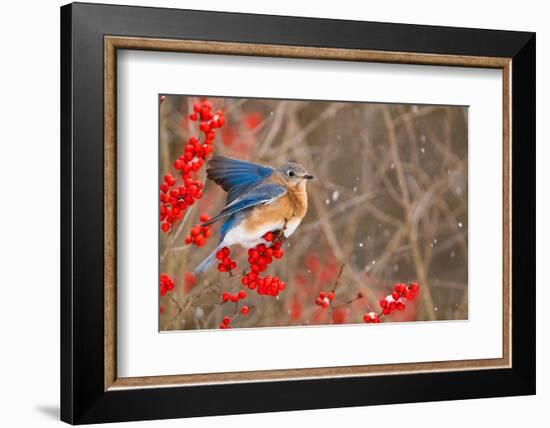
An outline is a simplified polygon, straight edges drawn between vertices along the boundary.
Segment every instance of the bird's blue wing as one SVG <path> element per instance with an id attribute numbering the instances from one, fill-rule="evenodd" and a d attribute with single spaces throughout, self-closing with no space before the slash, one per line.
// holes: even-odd
<path id="1" fill-rule="evenodd" d="M 211 224 L 222 218 L 232 215 L 236 213 L 255 206 L 269 203 L 280 197 L 286 193 L 286 189 L 282 186 L 274 183 L 262 183 L 247 191 L 225 207 L 219 214 L 203 224 L 204 225 Z"/>
<path id="2" fill-rule="evenodd" d="M 272 168 L 248 162 L 220 156 L 213 156 L 209 162 L 209 167 L 207 170 L 207 177 L 219 185 L 228 193 L 227 204 L 230 204 L 242 196 L 253 188 L 263 180 L 269 177 L 273 172 Z"/>

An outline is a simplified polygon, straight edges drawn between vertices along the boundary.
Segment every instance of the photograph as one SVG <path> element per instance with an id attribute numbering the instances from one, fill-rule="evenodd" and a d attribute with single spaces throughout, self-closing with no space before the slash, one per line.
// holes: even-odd
<path id="1" fill-rule="evenodd" d="M 159 331 L 357 324 L 468 319 L 468 106 L 425 105 L 290 99 L 233 98 L 205 95 L 159 94 Z"/>

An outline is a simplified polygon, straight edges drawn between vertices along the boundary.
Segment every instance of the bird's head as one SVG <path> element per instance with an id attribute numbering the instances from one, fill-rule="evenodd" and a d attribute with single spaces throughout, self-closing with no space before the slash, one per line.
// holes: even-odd
<path id="1" fill-rule="evenodd" d="M 292 186 L 295 186 L 306 181 L 314 178 L 313 176 L 307 173 L 306 169 L 302 166 L 296 163 L 290 162 L 286 162 L 275 170 L 280 179 L 285 183 Z"/>

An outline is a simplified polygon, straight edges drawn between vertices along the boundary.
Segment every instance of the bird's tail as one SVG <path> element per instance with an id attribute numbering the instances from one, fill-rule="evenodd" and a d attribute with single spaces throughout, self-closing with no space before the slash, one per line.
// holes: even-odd
<path id="1" fill-rule="evenodd" d="M 196 275 L 200 275 L 201 274 L 211 267 L 211 265 L 215 262 L 216 258 L 216 254 L 217 252 L 221 247 L 221 242 L 199 265 L 195 268 L 193 273 Z"/>

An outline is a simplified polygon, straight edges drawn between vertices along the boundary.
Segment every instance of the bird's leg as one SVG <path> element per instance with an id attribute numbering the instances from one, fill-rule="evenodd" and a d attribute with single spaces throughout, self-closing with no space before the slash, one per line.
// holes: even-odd
<path id="1" fill-rule="evenodd" d="M 283 225 L 281 229 L 280 229 L 276 232 L 274 241 L 282 241 L 282 240 L 284 237 L 284 233 L 286 229 L 288 221 L 289 220 L 285 217 Z"/>

